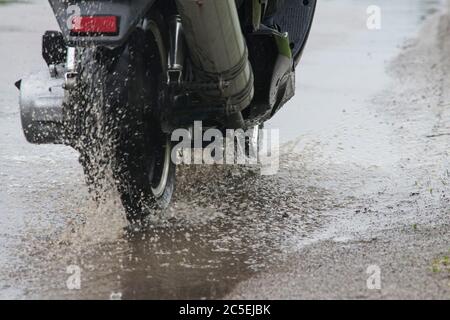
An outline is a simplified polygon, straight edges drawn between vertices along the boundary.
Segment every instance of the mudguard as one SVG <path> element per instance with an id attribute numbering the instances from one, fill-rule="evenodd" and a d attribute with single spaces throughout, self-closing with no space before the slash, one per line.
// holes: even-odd
<path id="1" fill-rule="evenodd" d="M 137 23 L 146 13 L 156 0 L 97 0 L 93 1 L 79 0 L 49 0 L 51 6 L 54 12 L 62 32 L 68 45 L 74 45 L 81 46 L 89 44 L 93 44 L 111 47 L 116 47 L 122 45 L 126 40 L 135 27 Z M 111 16 L 115 16 L 119 17 L 119 32 L 114 35 L 91 36 L 87 35 L 83 36 L 73 35 L 70 31 L 73 18 L 77 16 L 93 16 L 91 15 Z"/>
<path id="2" fill-rule="evenodd" d="M 292 52 L 293 52 L 295 62 L 297 65 L 301 57 L 311 29 L 315 12 L 317 0 L 283 0 L 282 6 L 273 17 L 274 23 L 280 26 L 282 30 L 288 32 L 290 40 L 293 44 Z"/>
<path id="3" fill-rule="evenodd" d="M 250 58 L 255 76 L 255 95 L 247 118 L 251 121 L 262 119 L 266 120 L 273 116 L 295 93 L 295 66 L 299 63 L 312 26 L 317 0 L 283 0 L 272 2 L 271 13 L 276 9 L 275 13 L 264 21 L 265 24 L 279 26 L 281 33 L 273 28 L 263 27 L 256 31 L 246 35 Z"/>

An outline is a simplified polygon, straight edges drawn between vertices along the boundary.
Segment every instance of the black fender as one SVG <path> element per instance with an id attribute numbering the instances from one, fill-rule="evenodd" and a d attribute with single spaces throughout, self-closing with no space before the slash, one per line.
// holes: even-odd
<path id="1" fill-rule="evenodd" d="M 140 20 L 157 0 L 96 0 L 92 1 L 78 0 L 49 0 L 51 6 L 55 15 L 66 42 L 70 46 L 81 46 L 91 44 L 112 47 L 117 47 L 122 45 L 133 31 Z M 70 28 L 72 21 L 75 16 L 94 16 L 92 15 L 109 16 L 118 16 L 119 29 L 117 34 L 96 36 L 88 35 L 77 35 L 71 34 Z"/>
<path id="2" fill-rule="evenodd" d="M 317 0 L 277 0 L 272 3 L 272 12 L 277 9 L 275 13 L 264 22 L 270 25 L 276 25 L 280 27 L 281 33 L 273 28 L 263 27 L 246 35 L 250 58 L 255 76 L 255 95 L 245 118 L 250 122 L 269 120 L 295 93 L 295 66 L 299 63 L 312 26 Z"/>
<path id="3" fill-rule="evenodd" d="M 296 65 L 299 63 L 304 49 L 307 42 L 314 18 L 316 8 L 317 0 L 282 0 L 282 7 L 278 10 L 273 19 L 275 23 L 281 27 L 281 30 L 288 32 L 290 40 L 293 44 L 292 51 L 294 55 L 294 60 Z"/>

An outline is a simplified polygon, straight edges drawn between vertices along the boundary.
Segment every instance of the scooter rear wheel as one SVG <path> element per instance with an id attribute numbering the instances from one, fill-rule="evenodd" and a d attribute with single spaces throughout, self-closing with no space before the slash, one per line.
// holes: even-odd
<path id="1" fill-rule="evenodd" d="M 87 50 L 84 54 L 81 91 L 86 109 L 83 115 L 80 138 L 75 147 L 81 152 L 81 159 L 88 181 L 99 199 L 98 192 L 105 188 L 99 184 L 111 184 L 106 177 L 108 171 L 112 173 L 113 183 L 119 193 L 129 221 L 136 222 L 157 210 L 165 209 L 170 203 L 175 187 L 175 165 L 171 160 L 172 144 L 167 134 L 162 132 L 156 112 L 158 101 L 158 84 L 162 73 L 161 64 L 162 59 L 155 52 L 155 41 L 151 34 L 138 29 L 131 37 L 126 47 L 112 51 L 95 49 Z"/>

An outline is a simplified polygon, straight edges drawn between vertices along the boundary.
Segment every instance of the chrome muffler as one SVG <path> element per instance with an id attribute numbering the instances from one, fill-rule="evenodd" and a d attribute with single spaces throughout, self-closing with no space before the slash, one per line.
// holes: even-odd
<path id="1" fill-rule="evenodd" d="M 52 75 L 47 69 L 41 72 L 36 73 L 24 78 L 16 84 L 20 91 L 20 112 L 23 131 L 28 142 L 36 144 L 48 144 L 52 143 L 59 144 L 63 144 L 63 106 L 65 94 L 64 85 L 65 81 L 63 76 L 58 77 L 56 74 Z"/>
<path id="2" fill-rule="evenodd" d="M 206 90 L 200 94 L 209 101 L 219 103 L 225 103 L 227 114 L 231 116 L 238 114 L 251 103 L 254 92 L 253 74 L 249 60 L 247 48 L 241 28 L 235 0 L 176 0 L 177 7 L 181 18 L 187 46 L 190 52 L 191 59 L 195 68 L 194 73 L 198 81 L 208 83 L 218 83 L 217 89 Z"/>

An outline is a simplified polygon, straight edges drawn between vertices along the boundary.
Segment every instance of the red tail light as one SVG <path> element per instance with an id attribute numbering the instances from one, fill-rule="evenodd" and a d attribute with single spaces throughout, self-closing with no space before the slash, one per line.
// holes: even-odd
<path id="1" fill-rule="evenodd" d="M 98 34 L 100 35 L 104 34 L 109 35 L 118 33 L 118 16 L 79 16 L 74 18 L 73 17 L 71 33 L 78 34 L 94 35 Z"/>

